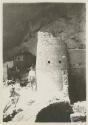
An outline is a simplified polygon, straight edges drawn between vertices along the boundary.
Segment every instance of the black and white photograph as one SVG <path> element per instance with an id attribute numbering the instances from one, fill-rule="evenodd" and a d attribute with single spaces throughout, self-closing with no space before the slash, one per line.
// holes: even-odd
<path id="1" fill-rule="evenodd" d="M 60 123 L 86 123 L 86 109 L 87 111 L 86 102 L 86 3 L 80 2 L 72 2 L 74 3 L 66 2 L 56 2 L 41 2 L 19 3 L 14 2 L 10 3 L 6 2 L 2 3 L 3 9 L 2 13 L 3 17 L 3 34 L 2 39 L 3 37 L 2 43 L 3 47 L 2 52 L 3 50 L 3 91 L 4 95 L 3 102 L 3 115 L 2 119 L 3 123 L 25 122 L 44 123 L 52 123 L 56 122 Z"/>

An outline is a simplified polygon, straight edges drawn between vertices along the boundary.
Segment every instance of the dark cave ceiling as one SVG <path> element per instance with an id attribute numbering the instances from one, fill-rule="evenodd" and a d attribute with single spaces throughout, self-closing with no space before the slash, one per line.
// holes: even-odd
<path id="1" fill-rule="evenodd" d="M 15 48 L 21 45 L 24 40 L 24 39 L 28 32 L 31 34 L 32 32 L 32 34 L 36 32 L 43 26 L 48 22 L 48 23 L 53 22 L 51 21 L 58 19 L 56 18 L 63 17 L 67 18 L 68 14 L 71 13 L 69 14 L 81 13 L 81 9 L 83 5 L 81 4 L 73 3 L 75 4 L 70 4 L 64 3 L 66 4 L 58 3 L 40 3 L 22 4 L 10 3 L 6 4 L 6 2 L 3 6 L 3 54 L 4 60 L 14 55 L 13 51 L 14 51 L 18 51 L 16 49 L 14 50 L 14 48 Z M 35 51 L 36 43 L 36 41 L 32 41 L 30 44 L 30 51 Z M 73 11 L 68 11 L 72 9 L 70 8 L 73 8 Z M 34 55 L 35 52 L 33 52 Z"/>

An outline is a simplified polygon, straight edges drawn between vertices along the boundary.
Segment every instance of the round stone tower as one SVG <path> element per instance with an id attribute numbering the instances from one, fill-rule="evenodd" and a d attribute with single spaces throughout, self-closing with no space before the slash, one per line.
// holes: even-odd
<path id="1" fill-rule="evenodd" d="M 67 56 L 66 47 L 63 41 L 61 41 L 59 37 L 54 37 L 51 33 L 45 32 L 38 32 L 38 37 L 37 52 L 36 69 L 37 84 L 38 88 L 38 92 L 43 95 L 45 95 L 46 99 L 49 96 L 53 97 L 53 93 L 56 97 L 61 98 L 63 94 L 63 97 L 68 98 L 68 67 L 68 63 Z"/>

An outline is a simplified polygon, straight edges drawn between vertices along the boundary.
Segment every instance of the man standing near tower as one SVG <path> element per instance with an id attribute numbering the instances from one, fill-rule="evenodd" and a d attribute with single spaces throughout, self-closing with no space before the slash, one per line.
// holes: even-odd
<path id="1" fill-rule="evenodd" d="M 28 76 L 28 80 L 33 91 L 34 86 L 35 86 L 37 90 L 36 79 L 36 75 L 33 65 L 30 67 L 30 70 Z"/>

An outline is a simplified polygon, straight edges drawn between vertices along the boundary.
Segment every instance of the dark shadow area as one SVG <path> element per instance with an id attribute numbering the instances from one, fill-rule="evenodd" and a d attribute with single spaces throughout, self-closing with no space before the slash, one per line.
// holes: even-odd
<path id="1" fill-rule="evenodd" d="M 78 101 L 85 101 L 86 99 L 86 69 L 84 65 L 84 67 L 78 66 L 80 67 L 74 68 L 72 67 L 71 60 L 68 52 L 67 51 L 68 61 L 68 66 L 69 64 L 68 68 L 69 66 L 68 70 L 68 74 L 69 88 L 68 87 L 69 91 L 69 95 L 70 101 L 72 103 L 74 103 Z"/>
<path id="2" fill-rule="evenodd" d="M 41 110 L 38 114 L 36 118 L 36 121 L 34 122 L 70 122 L 70 115 L 72 111 L 72 110 L 68 103 L 60 102 L 62 103 L 56 103 L 52 104 Z"/>
<path id="3" fill-rule="evenodd" d="M 71 69 L 70 73 L 69 74 L 69 94 L 71 102 L 72 103 L 79 101 L 83 101 L 86 100 L 86 76 L 85 69 L 83 68 L 79 68 L 81 69 Z"/>

